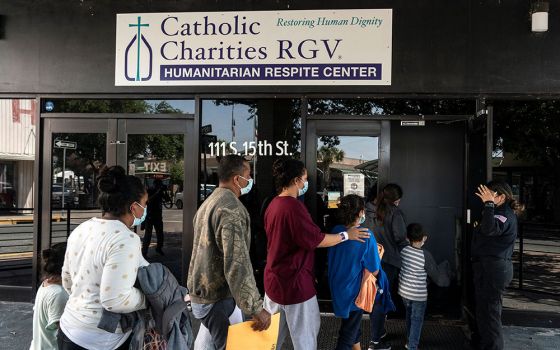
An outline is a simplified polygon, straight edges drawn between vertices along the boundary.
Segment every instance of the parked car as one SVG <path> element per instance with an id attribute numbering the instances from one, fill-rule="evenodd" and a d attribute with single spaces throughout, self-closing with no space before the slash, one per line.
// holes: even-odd
<path id="1" fill-rule="evenodd" d="M 200 201 L 204 201 L 213 192 L 216 187 L 216 185 L 208 184 L 206 185 L 206 189 L 204 188 L 204 184 L 201 184 L 199 190 L 199 199 Z M 183 192 L 181 191 L 182 192 L 177 192 L 175 195 L 174 202 L 176 206 L 179 210 L 183 208 Z"/>
<path id="2" fill-rule="evenodd" d="M 200 201 L 204 201 L 207 198 L 212 194 L 216 187 L 216 185 L 208 184 L 206 184 L 206 189 L 204 188 L 204 184 L 202 184 L 200 185 L 199 194 L 199 199 Z"/>
<path id="3" fill-rule="evenodd" d="M 71 207 L 78 206 L 79 202 L 79 198 L 77 193 L 69 187 L 64 187 L 64 201 L 65 207 Z M 52 184 L 51 201 L 51 205 L 56 208 L 62 207 L 62 184 Z"/>

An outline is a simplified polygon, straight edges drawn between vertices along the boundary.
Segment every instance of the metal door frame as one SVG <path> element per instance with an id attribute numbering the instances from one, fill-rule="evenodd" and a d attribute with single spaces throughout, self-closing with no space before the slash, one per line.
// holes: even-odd
<path id="1" fill-rule="evenodd" d="M 470 209 L 468 203 L 468 180 L 469 167 L 474 166 L 469 163 L 469 130 L 468 126 L 476 114 L 452 115 L 424 115 L 420 116 L 408 115 L 310 115 L 302 110 L 302 144 L 306 146 L 302 156 L 308 173 L 310 193 L 316 193 L 317 142 L 319 137 L 324 135 L 359 136 L 375 136 L 376 130 L 380 138 L 379 147 L 378 188 L 389 182 L 390 175 L 391 123 L 399 121 L 428 121 L 446 123 L 460 122 L 465 124 L 465 135 L 463 197 L 463 207 L 462 211 L 465 218 L 461 226 L 463 243 L 461 247 L 461 254 L 469 254 L 465 249 L 470 223 L 466 222 L 467 213 Z M 491 137 L 491 130 L 487 135 L 486 155 L 487 159 L 486 174 L 491 173 Z M 316 200 L 307 196 L 306 203 L 312 216 L 315 217 L 316 211 Z M 463 287 L 471 283 L 464 275 L 460 277 Z M 486 122 L 486 129 L 491 128 L 491 106 L 488 120 Z M 464 255 L 461 261 L 462 271 L 468 262 Z M 463 294 L 461 302 L 465 306 L 466 300 Z"/>
<path id="2" fill-rule="evenodd" d="M 198 141 L 198 132 L 195 132 L 195 114 L 138 114 L 124 113 L 120 114 L 106 113 L 50 113 L 41 115 L 40 122 L 41 128 L 39 136 L 42 140 L 41 149 L 37 156 L 40 164 L 38 168 L 40 189 L 35 199 L 36 224 L 34 228 L 33 275 L 32 287 L 33 293 L 37 290 L 40 276 L 40 256 L 41 251 L 50 247 L 51 243 L 51 193 L 50 189 L 52 184 L 52 133 L 103 133 L 107 134 L 106 147 L 106 164 L 111 165 L 119 164 L 126 166 L 127 161 L 126 134 L 184 134 L 184 157 L 193 161 L 184 161 L 184 196 L 183 219 L 182 260 L 182 276 L 186 276 L 191 254 L 193 234 L 192 221 L 187 218 L 194 217 L 197 207 L 197 199 Z M 124 139 L 124 143 L 116 142 Z M 117 147 L 121 145 L 126 147 Z"/>
<path id="3" fill-rule="evenodd" d="M 37 183 L 40 184 L 39 196 L 35 200 L 35 209 L 38 215 L 38 220 L 39 225 L 35 225 L 34 234 L 35 240 L 34 244 L 33 265 L 33 292 L 37 289 L 40 277 L 40 258 L 42 250 L 50 248 L 51 243 L 51 199 L 52 173 L 52 135 L 56 133 L 93 133 L 106 134 L 106 164 L 116 164 L 116 152 L 115 146 L 110 143 L 110 139 L 116 139 L 117 126 L 116 120 L 93 118 L 86 119 L 78 118 L 70 120 L 66 119 L 46 118 L 41 120 L 43 127 L 41 131 L 43 140 L 41 154 L 40 172 L 42 175 Z"/>
<path id="4" fill-rule="evenodd" d="M 185 118 L 163 121 L 160 119 L 151 118 L 147 120 L 128 118 L 118 120 L 118 139 L 121 143 L 122 147 L 117 147 L 117 164 L 126 164 L 128 160 L 127 157 L 127 135 L 150 134 L 167 134 L 184 135 L 183 145 L 184 149 L 184 160 L 183 169 L 184 173 L 183 184 L 183 194 L 184 198 L 183 215 L 183 235 L 182 240 L 181 275 L 185 280 L 181 281 L 186 285 L 186 279 L 193 246 L 194 231 L 192 219 L 197 211 L 198 181 L 198 147 L 194 137 L 195 133 L 194 117 L 185 114 Z M 188 158 L 193 159 L 193 162 L 187 161 Z"/>
<path id="5" fill-rule="evenodd" d="M 309 192 L 313 194 L 317 193 L 317 149 L 319 137 L 335 135 L 338 136 L 362 136 L 379 137 L 378 187 L 387 183 L 389 176 L 390 138 L 390 121 L 386 120 L 356 119 L 350 120 L 346 119 L 320 118 L 307 118 L 306 124 L 305 151 L 304 163 L 307 170 L 309 182 Z M 314 196 L 307 196 L 307 203 L 313 217 L 315 217 L 316 211 L 316 201 Z"/>

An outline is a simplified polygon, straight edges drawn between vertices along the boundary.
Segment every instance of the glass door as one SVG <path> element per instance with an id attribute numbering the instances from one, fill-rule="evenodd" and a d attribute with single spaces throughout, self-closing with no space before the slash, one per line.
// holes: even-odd
<path id="1" fill-rule="evenodd" d="M 350 194 L 356 194 L 363 197 L 368 201 L 374 201 L 379 184 L 384 183 L 387 175 L 383 170 L 388 161 L 387 157 L 388 135 L 382 133 L 382 122 L 378 121 L 364 120 L 350 121 L 346 120 L 318 119 L 307 120 L 306 150 L 305 160 L 312 195 L 306 196 L 307 204 L 314 219 L 324 232 L 329 232 L 337 224 L 335 213 L 341 197 Z M 318 298 L 325 300 L 330 299 L 327 265 L 327 249 L 317 249 L 316 254 L 315 272 L 318 283 Z"/>
<path id="2" fill-rule="evenodd" d="M 164 119 L 158 115 L 133 115 L 128 119 L 106 118 L 87 118 L 83 115 L 45 119 L 41 190 L 41 221 L 37 231 L 36 254 L 54 244 L 65 241 L 75 227 L 92 217 L 98 217 L 102 214 L 97 202 L 98 192 L 96 184 L 98 175 L 105 166 L 121 165 L 131 174 L 141 178 L 152 197 L 149 219 L 142 227 L 135 229 L 142 239 L 146 238 L 145 254 L 148 260 L 162 262 L 173 272 L 179 281 L 185 282 L 192 243 L 192 235 L 184 239 L 184 232 L 192 232 L 190 220 L 184 219 L 193 216 L 196 204 L 195 184 L 185 183 L 185 178 L 196 179 L 196 164 L 185 150 L 196 150 L 193 138 L 193 119 L 188 115 L 177 115 Z M 38 265 L 36 263 L 34 280 L 38 280 Z M 146 236 L 151 230 L 153 237 L 150 242 Z M 185 162 L 185 155 L 192 161 Z"/>
<path id="3" fill-rule="evenodd" d="M 45 120 L 44 151 L 42 170 L 42 217 L 40 229 L 41 235 L 41 250 L 45 249 L 54 244 L 66 241 L 69 234 L 76 226 L 92 217 L 102 215 L 97 202 L 98 193 L 96 183 L 97 178 L 102 168 L 116 163 L 115 141 L 116 135 L 116 120 L 106 119 L 77 119 L 60 118 Z"/>
<path id="4" fill-rule="evenodd" d="M 122 119 L 118 121 L 117 162 L 125 167 L 130 175 L 138 176 L 145 185 L 149 196 L 146 221 L 136 231 L 142 239 L 143 254 L 148 261 L 161 263 L 168 267 L 179 281 L 186 279 L 190 257 L 192 237 L 186 238 L 184 232 L 190 232 L 191 220 L 196 209 L 196 173 L 197 165 L 185 150 L 192 149 L 192 134 L 193 120 L 149 120 L 143 119 Z"/>

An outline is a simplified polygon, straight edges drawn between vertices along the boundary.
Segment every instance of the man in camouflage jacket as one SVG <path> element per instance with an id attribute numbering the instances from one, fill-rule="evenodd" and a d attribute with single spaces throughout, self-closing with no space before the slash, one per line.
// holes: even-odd
<path id="1" fill-rule="evenodd" d="M 254 320 L 253 328 L 258 331 L 267 329 L 270 324 L 270 314 L 263 309 L 263 301 L 257 289 L 249 254 L 250 240 L 250 216 L 238 197 L 250 191 L 252 184 L 249 162 L 237 155 L 229 155 L 221 158 L 218 170 L 219 186 L 201 206 L 194 217 L 194 240 L 187 285 L 190 291 L 194 316 L 199 319 L 210 332 L 217 350 L 225 349 L 230 316 L 236 305 L 247 315 L 251 315 Z"/>

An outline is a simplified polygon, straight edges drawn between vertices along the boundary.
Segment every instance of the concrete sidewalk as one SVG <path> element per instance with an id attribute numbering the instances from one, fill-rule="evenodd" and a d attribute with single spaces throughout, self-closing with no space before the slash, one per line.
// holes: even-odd
<path id="1" fill-rule="evenodd" d="M 28 350 L 32 337 L 32 303 L 0 302 L 0 347 L 4 349 L 19 350 Z M 555 350 L 560 349 L 560 329 L 555 328 L 522 327 L 514 326 L 505 326 L 505 349 L 512 350 L 530 349 L 535 350 Z M 466 328 L 460 323 L 452 321 L 427 321 L 425 325 L 421 344 L 424 349 L 437 350 L 453 349 L 451 350 L 468 349 L 466 334 Z M 336 336 L 338 332 L 339 320 L 329 315 L 323 315 L 319 343 L 319 349 L 323 350 L 334 349 L 336 342 Z M 389 333 L 388 341 L 393 345 L 393 349 L 397 350 L 404 349 L 404 336 L 405 328 L 403 320 L 389 320 L 387 326 Z M 364 319 L 362 344 L 366 350 L 369 334 L 369 320 Z M 282 348 L 288 350 L 292 348 L 288 341 Z"/>

